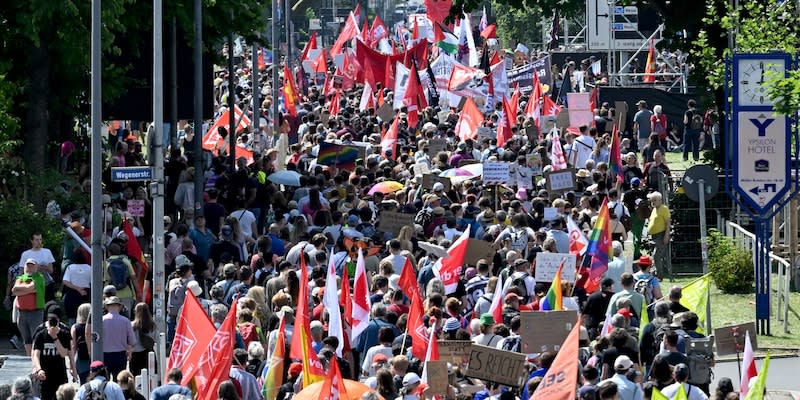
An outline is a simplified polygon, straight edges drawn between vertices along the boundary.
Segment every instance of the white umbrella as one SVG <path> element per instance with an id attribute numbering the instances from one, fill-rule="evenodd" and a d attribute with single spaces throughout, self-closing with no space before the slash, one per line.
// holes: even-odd
<path id="1" fill-rule="evenodd" d="M 267 177 L 268 180 L 276 184 L 299 187 L 300 185 L 300 178 L 301 174 L 295 171 L 285 170 L 281 170 L 283 171 L 278 171 L 271 174 Z"/>
<path id="2" fill-rule="evenodd" d="M 461 167 L 458 169 L 464 170 L 470 173 L 474 176 L 482 176 L 483 172 L 483 164 L 481 163 L 474 163 L 472 164 L 468 164 Z"/>

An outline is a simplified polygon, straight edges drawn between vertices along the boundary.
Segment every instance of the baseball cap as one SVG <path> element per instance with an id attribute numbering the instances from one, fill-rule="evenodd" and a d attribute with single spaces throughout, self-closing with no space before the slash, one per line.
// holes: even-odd
<path id="1" fill-rule="evenodd" d="M 633 314 L 626 308 L 622 308 L 617 311 L 617 314 L 619 314 L 623 316 L 628 319 L 632 318 Z"/>
<path id="2" fill-rule="evenodd" d="M 508 302 L 516 300 L 516 301 L 520 301 L 520 296 L 519 296 L 515 293 L 507 293 L 504 299 L 504 300 L 507 304 Z"/>
<path id="3" fill-rule="evenodd" d="M 630 369 L 633 365 L 633 363 L 629 357 L 625 355 L 621 355 L 616 358 L 614 365 L 615 370 L 626 370 Z"/>
<path id="4" fill-rule="evenodd" d="M 388 357 L 383 353 L 378 353 L 373 356 L 372 360 L 372 364 L 387 363 L 388 361 Z"/>
<path id="5" fill-rule="evenodd" d="M 638 260 L 639 265 L 652 265 L 652 261 L 649 256 L 643 255 Z"/>
<path id="6" fill-rule="evenodd" d="M 638 178 L 635 177 L 631 179 L 631 185 L 634 186 L 639 186 L 641 184 L 641 180 Z"/>
<path id="7" fill-rule="evenodd" d="M 28 264 L 37 264 L 37 262 L 36 260 L 32 258 L 27 258 L 25 262 L 26 266 Z"/>
<path id="8" fill-rule="evenodd" d="M 103 294 L 106 296 L 114 296 L 117 294 L 117 290 L 115 286 L 111 285 L 108 285 L 103 288 Z"/>
<path id="9" fill-rule="evenodd" d="M 91 372 L 95 372 L 104 368 L 105 368 L 103 361 L 95 360 L 90 365 L 90 370 Z"/>
<path id="10" fill-rule="evenodd" d="M 434 192 L 443 191 L 444 189 L 444 185 L 440 182 L 435 182 L 433 186 L 433 190 Z"/>
<path id="11" fill-rule="evenodd" d="M 406 386 L 412 385 L 420 382 L 420 378 L 416 373 L 410 372 L 403 377 L 403 385 Z"/>
<path id="12" fill-rule="evenodd" d="M 193 264 L 191 260 L 186 256 L 186 255 L 183 254 L 176 256 L 175 261 L 176 269 L 182 272 L 184 272 L 192 268 Z"/>

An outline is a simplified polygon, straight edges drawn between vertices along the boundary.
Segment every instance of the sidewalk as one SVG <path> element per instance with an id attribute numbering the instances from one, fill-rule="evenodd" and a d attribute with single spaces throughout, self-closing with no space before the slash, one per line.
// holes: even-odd
<path id="1" fill-rule="evenodd" d="M 26 356 L 24 349 L 18 350 L 12 347 L 7 337 L 0 337 L 0 364 L 0 382 L 12 384 L 16 378 L 29 375 L 32 369 L 32 365 L 30 357 Z"/>

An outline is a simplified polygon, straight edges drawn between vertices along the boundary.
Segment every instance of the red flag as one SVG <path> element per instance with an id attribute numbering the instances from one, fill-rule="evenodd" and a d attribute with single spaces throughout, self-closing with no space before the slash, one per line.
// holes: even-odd
<path id="1" fill-rule="evenodd" d="M 369 84 L 372 89 L 377 88 L 376 81 L 373 70 L 372 65 L 372 61 L 370 57 L 366 57 L 362 59 L 364 64 L 361 67 L 360 75 L 363 80 L 364 84 Z"/>
<path id="2" fill-rule="evenodd" d="M 136 274 L 136 283 L 138 296 L 140 301 L 150 302 L 150 296 L 149 289 L 147 286 L 146 278 L 149 271 L 149 266 L 145 260 L 144 255 L 128 220 L 127 219 L 123 221 L 123 230 L 129 239 L 128 241 L 127 250 L 128 256 L 132 259 L 136 261 L 134 270 Z"/>
<path id="3" fill-rule="evenodd" d="M 741 376 L 740 383 L 741 381 L 740 392 L 745 399 L 749 390 L 749 384 L 751 380 L 757 376 L 758 372 L 756 366 L 752 344 L 750 338 L 749 331 L 745 331 L 745 339 L 744 354 L 741 369 Z"/>
<path id="4" fill-rule="evenodd" d="M 553 135 L 551 149 L 551 160 L 552 170 L 555 171 L 561 170 L 567 168 L 567 163 L 560 140 L 560 137 L 556 129 Z"/>
<path id="5" fill-rule="evenodd" d="M 317 398 L 321 400 L 332 400 L 349 399 L 349 398 L 341 372 L 338 364 L 337 357 L 332 357 L 330 362 L 329 369 Z"/>
<path id="6" fill-rule="evenodd" d="M 656 83 L 656 75 L 655 77 L 656 69 L 655 50 L 652 38 L 649 42 L 649 46 L 647 60 L 644 72 L 643 83 Z"/>
<path id="7" fill-rule="evenodd" d="M 365 82 L 362 92 L 361 98 L 359 104 L 359 110 L 363 112 L 371 108 L 375 109 L 375 104 L 371 85 L 367 82 Z"/>
<path id="8" fill-rule="evenodd" d="M 451 8 L 453 4 L 453 0 L 425 0 L 426 10 L 427 15 L 430 20 L 434 23 L 442 23 L 449 14 Z"/>
<path id="9" fill-rule="evenodd" d="M 331 56 L 334 56 L 340 53 L 343 47 L 346 42 L 355 38 L 358 33 L 358 23 L 352 11 L 348 16 L 347 20 L 343 29 L 330 51 Z"/>
<path id="10" fill-rule="evenodd" d="M 413 266 L 410 259 L 406 257 L 405 263 L 398 282 L 399 287 L 410 297 L 414 295 L 420 296 L 419 290 L 420 292 L 419 285 L 416 279 L 416 274 Z"/>
<path id="11" fill-rule="evenodd" d="M 384 87 L 394 88 L 394 64 L 391 57 L 385 58 L 384 78 L 383 83 Z M 391 82 L 391 86 L 388 86 L 390 82 Z"/>
<path id="12" fill-rule="evenodd" d="M 379 16 L 375 15 L 369 37 L 370 41 L 369 45 L 372 46 L 376 43 L 383 39 L 388 37 L 388 31 L 385 25 Z"/>
<path id="13" fill-rule="evenodd" d="M 463 141 L 470 139 L 474 140 L 477 139 L 477 131 L 484 119 L 483 115 L 475 104 L 471 97 L 467 97 L 465 103 L 458 120 L 455 130 L 456 135 Z"/>
<path id="14" fill-rule="evenodd" d="M 352 307 L 353 309 L 351 294 L 350 295 L 349 279 L 345 270 L 342 277 L 340 298 L 340 302 L 343 306 L 343 314 L 342 314 L 344 325 L 343 351 L 346 353 L 351 350 L 351 344 L 349 338 L 351 335 L 351 328 L 353 324 L 352 315 Z"/>
<path id="15" fill-rule="evenodd" d="M 383 133 L 380 145 L 385 155 L 386 150 L 391 150 L 391 154 L 390 158 L 395 161 L 397 157 L 398 125 L 398 119 L 396 116 L 389 129 Z"/>
<path id="16" fill-rule="evenodd" d="M 385 102 L 383 90 L 379 90 L 378 93 L 378 95 L 376 101 L 377 107 L 379 107 L 383 106 L 384 102 Z"/>
<path id="17" fill-rule="evenodd" d="M 506 104 L 509 103 L 504 95 L 502 100 L 504 112 L 503 118 L 498 121 L 497 134 L 497 145 L 499 148 L 503 148 L 506 142 L 513 138 L 512 129 L 508 115 Z"/>
<path id="18" fill-rule="evenodd" d="M 260 70 L 264 70 L 266 67 L 265 59 L 264 58 L 264 54 L 263 50 L 259 50 L 257 58 L 257 63 L 259 71 Z"/>
<path id="19" fill-rule="evenodd" d="M 560 112 L 562 108 L 555 103 L 550 97 L 545 95 L 543 98 L 542 111 L 544 115 L 549 116 L 557 116 Z"/>
<path id="20" fill-rule="evenodd" d="M 497 38 L 496 29 L 496 24 L 493 23 L 489 25 L 480 33 L 480 36 L 486 39 L 490 39 Z"/>
<path id="21" fill-rule="evenodd" d="M 593 110 L 592 111 L 596 109 L 598 104 L 599 104 L 599 91 L 597 86 L 595 87 L 594 87 L 590 93 L 590 110 Z"/>
<path id="22" fill-rule="evenodd" d="M 318 73 L 327 73 L 327 62 L 324 48 L 312 62 L 313 72 Z"/>
<path id="23" fill-rule="evenodd" d="M 419 120 L 419 112 L 427 106 L 427 102 L 419 77 L 417 70 L 416 65 L 412 65 L 408 85 L 403 100 L 403 104 L 407 107 L 409 127 L 415 130 Z"/>
<path id="24" fill-rule="evenodd" d="M 537 389 L 530 398 L 532 400 L 574 400 L 576 395 L 576 391 L 578 375 L 578 364 L 576 361 L 578 357 L 579 345 L 580 321 L 576 321 L 569 335 L 564 341 L 551 366 L 547 371 L 542 382 L 553 382 L 546 385 L 539 385 Z"/>
<path id="25" fill-rule="evenodd" d="M 407 321 L 408 327 L 408 332 L 412 339 L 412 355 L 420 360 L 424 360 L 426 355 L 426 350 L 428 339 L 428 335 L 427 330 L 423 322 L 423 317 L 424 313 L 421 296 L 417 295 L 415 296 L 411 296 L 411 303 Z"/>
<path id="26" fill-rule="evenodd" d="M 521 92 L 519 88 L 519 83 L 515 83 L 514 91 L 510 100 L 510 104 L 511 106 L 513 111 L 513 115 L 517 115 L 519 111 L 519 101 L 521 96 Z"/>
<path id="27" fill-rule="evenodd" d="M 526 104 L 525 114 L 527 118 L 533 118 L 538 127 L 540 123 L 541 108 L 539 102 L 542 96 L 541 87 L 537 74 L 533 74 L 533 89 L 531 94 L 529 97 L 527 105 Z"/>
<path id="28" fill-rule="evenodd" d="M 295 312 L 295 320 L 291 346 L 290 357 L 296 359 L 302 360 L 303 366 L 303 374 L 304 386 L 310 385 L 325 375 L 317 355 L 313 350 L 311 344 L 308 297 L 309 299 L 308 287 L 308 269 L 305 262 L 305 257 L 301 253 L 300 262 L 300 286 L 298 295 L 297 308 Z"/>
<path id="29" fill-rule="evenodd" d="M 359 247 L 355 273 L 354 290 L 354 297 L 352 311 L 352 334 L 351 341 L 353 342 L 357 340 L 359 336 L 368 326 L 370 317 L 369 314 L 371 306 L 369 298 L 369 293 L 365 263 L 362 250 Z"/>
<path id="30" fill-rule="evenodd" d="M 295 87 L 293 82 L 293 78 L 290 70 L 287 65 L 284 65 L 284 83 L 283 88 L 284 106 L 292 117 L 297 117 L 297 111 L 296 104 L 298 99 L 297 96 L 297 91 Z"/>
<path id="31" fill-rule="evenodd" d="M 304 47 L 300 60 L 301 62 L 306 60 L 308 58 L 308 54 L 310 50 L 317 49 L 317 35 L 316 31 L 313 31 L 309 39 L 309 40 Z"/>
<path id="32" fill-rule="evenodd" d="M 166 369 L 179 368 L 184 373 L 181 385 L 187 385 L 200 367 L 199 362 L 204 350 L 208 347 L 215 335 L 216 329 L 203 308 L 191 290 L 187 290 L 185 302 L 180 314 Z"/>
<path id="33" fill-rule="evenodd" d="M 216 398 L 219 385 L 228 378 L 233 355 L 233 351 L 235 343 L 237 315 L 236 314 L 238 299 L 237 295 L 237 300 L 233 301 L 231 308 L 226 318 L 203 353 L 195 379 L 198 389 L 200 400 L 211 400 Z"/>
<path id="34" fill-rule="evenodd" d="M 445 289 L 445 294 L 453 293 L 457 288 L 469 243 L 470 225 L 467 225 L 467 227 L 460 237 L 454 242 L 447 251 L 447 255 L 440 260 L 440 264 L 438 269 L 434 268 L 434 273 L 441 281 Z"/>
<path id="35" fill-rule="evenodd" d="M 621 183 L 624 182 L 624 175 L 621 157 L 621 145 L 617 125 L 614 123 L 612 133 L 612 141 L 610 149 L 610 156 L 609 165 L 611 174 L 616 176 L 617 183 Z"/>
<path id="36" fill-rule="evenodd" d="M 203 137 L 202 145 L 204 150 L 212 151 L 217 156 L 219 147 L 226 147 L 228 143 L 220 143 L 228 140 L 228 138 L 222 138 L 218 131 L 218 127 L 224 127 L 230 134 L 229 122 L 230 118 L 229 110 L 226 109 L 216 120 Z M 242 111 L 237 105 L 234 108 L 235 117 L 238 121 L 236 132 L 240 132 L 247 128 L 250 124 L 250 119 L 247 115 L 243 115 Z"/>
<path id="37" fill-rule="evenodd" d="M 362 29 L 361 30 L 361 40 L 365 42 L 365 43 L 369 43 L 369 27 L 368 20 L 365 18 Z"/>
<path id="38" fill-rule="evenodd" d="M 342 89 L 347 90 L 351 89 L 357 80 L 362 69 L 361 66 L 355 56 L 353 50 L 345 50 L 344 53 L 342 68 L 342 77 L 343 75 Z"/>
<path id="39" fill-rule="evenodd" d="M 340 91 L 337 90 L 334 95 L 330 102 L 329 109 L 329 113 L 334 116 L 339 115 L 341 106 L 340 101 Z"/>
<path id="40" fill-rule="evenodd" d="M 419 39 L 419 33 L 420 35 L 417 19 L 415 18 L 413 22 L 412 31 L 412 37 L 411 35 L 412 40 L 416 43 Z"/>

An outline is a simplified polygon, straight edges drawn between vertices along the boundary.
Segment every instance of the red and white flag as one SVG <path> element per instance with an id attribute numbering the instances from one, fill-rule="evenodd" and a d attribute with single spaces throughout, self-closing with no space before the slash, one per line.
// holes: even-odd
<path id="1" fill-rule="evenodd" d="M 567 164 L 561 144 L 560 137 L 556 128 L 554 128 L 551 140 L 552 143 L 551 148 L 551 159 L 552 171 L 556 171 L 568 168 L 567 167 Z"/>
<path id="2" fill-rule="evenodd" d="M 355 345 L 360 334 L 366 329 L 369 324 L 370 318 L 370 307 L 369 292 L 364 258 L 362 250 L 359 247 L 356 266 L 354 286 L 354 295 L 352 313 L 352 329 L 351 344 Z"/>
<path id="3" fill-rule="evenodd" d="M 313 31 L 309 39 L 309 40 L 304 47 L 300 60 L 301 62 L 306 60 L 308 58 L 308 54 L 310 50 L 318 49 L 317 48 L 317 35 L 316 31 Z"/>
<path id="4" fill-rule="evenodd" d="M 228 379 L 229 372 L 232 361 L 236 330 L 236 313 L 238 301 L 237 297 L 224 321 L 203 353 L 200 359 L 199 369 L 195 375 L 195 381 L 200 394 L 199 399 L 204 400 L 210 400 L 216 398 L 217 391 L 219 386 L 223 381 Z"/>
<path id="5" fill-rule="evenodd" d="M 569 215 L 567 218 L 567 226 L 569 238 L 569 250 L 571 254 L 576 255 L 583 255 L 588 247 L 588 240 L 573 219 Z"/>
<path id="6" fill-rule="evenodd" d="M 562 111 L 562 107 L 557 105 L 549 96 L 543 96 L 542 111 L 543 115 L 548 116 L 556 116 Z"/>
<path id="7" fill-rule="evenodd" d="M 423 109 L 427 107 L 427 100 L 419 76 L 416 66 L 412 65 L 410 73 L 408 85 L 403 100 L 403 104 L 407 107 L 408 115 L 408 121 L 410 129 L 415 129 L 419 121 L 419 112 Z"/>
<path id="8" fill-rule="evenodd" d="M 540 105 L 540 100 L 542 96 L 541 87 L 537 74 L 533 74 L 533 90 L 528 100 L 525 111 L 526 117 L 533 118 L 538 127 L 540 123 L 541 108 Z"/>
<path id="9" fill-rule="evenodd" d="M 488 312 L 493 315 L 494 321 L 502 321 L 503 298 L 509 286 L 512 281 L 510 278 L 505 281 L 507 282 L 502 282 L 502 280 L 499 276 L 492 298 L 491 304 Z"/>
<path id="10" fill-rule="evenodd" d="M 483 115 L 474 102 L 471 97 L 467 97 L 463 108 L 462 109 L 460 116 L 455 128 L 456 135 L 463 141 L 469 139 L 476 140 L 478 135 L 477 131 L 484 119 Z"/>
<path id="11" fill-rule="evenodd" d="M 453 243 L 447 251 L 446 256 L 437 261 L 438 267 L 434 266 L 434 272 L 437 278 L 439 278 L 444 286 L 446 295 L 456 291 L 466 255 L 469 242 L 470 227 L 468 224 L 467 227 L 460 237 Z"/>
<path id="12" fill-rule="evenodd" d="M 228 134 L 232 134 L 230 127 L 230 112 L 226 109 L 215 121 L 203 137 L 203 149 L 211 151 L 217 156 L 217 149 L 223 146 L 218 142 L 229 139 L 227 138 L 222 138 L 218 131 L 218 128 L 223 127 L 228 131 Z M 243 114 L 242 110 L 238 106 L 234 106 L 234 115 L 235 121 L 238 121 L 236 125 L 237 127 L 236 132 L 242 131 L 248 128 L 251 121 L 249 117 Z"/>
<path id="13" fill-rule="evenodd" d="M 758 373 L 754 357 L 754 353 L 749 334 L 749 331 L 745 331 L 745 338 L 744 355 L 743 357 L 741 369 L 741 376 L 740 399 L 745 399 L 749 390 L 749 384 L 750 380 L 756 377 Z"/>
<path id="14" fill-rule="evenodd" d="M 319 393 L 318 399 L 323 400 L 332 400 L 349 399 L 344 381 L 338 364 L 337 357 L 332 357 L 327 374 Z"/>
<path id="15" fill-rule="evenodd" d="M 380 144 L 385 157 L 387 150 L 391 150 L 391 156 L 386 157 L 396 161 L 397 153 L 398 130 L 398 119 L 396 116 L 389 129 L 383 132 Z"/>
<path id="16" fill-rule="evenodd" d="M 427 352 L 426 348 L 429 338 L 427 330 L 423 322 L 424 311 L 421 298 L 418 293 L 411 296 L 411 303 L 407 322 L 408 332 L 412 339 L 412 345 L 411 350 L 413 356 L 423 361 Z"/>
<path id="17" fill-rule="evenodd" d="M 365 81 L 361 97 L 359 104 L 359 110 L 363 112 L 364 111 L 370 108 L 375 108 L 375 101 L 373 96 L 371 84 L 367 81 Z"/>
<path id="18" fill-rule="evenodd" d="M 181 384 L 186 386 L 198 370 L 200 358 L 203 354 L 202 349 L 206 349 L 216 333 L 215 327 L 191 290 L 187 290 L 184 306 L 180 314 L 166 369 L 178 368 L 185 372 Z"/>
<path id="19" fill-rule="evenodd" d="M 325 289 L 323 296 L 323 303 L 329 314 L 328 331 L 328 335 L 342 338 L 344 333 L 342 323 L 339 300 L 337 292 L 337 276 L 335 263 L 332 251 L 329 255 L 329 261 Z M 336 350 L 338 356 L 342 356 L 343 344 L 340 340 Z"/>
<path id="20" fill-rule="evenodd" d="M 346 42 L 351 40 L 357 36 L 359 32 L 358 22 L 353 12 L 350 12 L 346 21 L 345 25 L 343 29 L 330 51 L 331 56 L 335 56 L 341 52 L 343 47 Z"/>
<path id="21" fill-rule="evenodd" d="M 380 17 L 376 15 L 371 28 L 369 37 L 370 41 L 369 45 L 372 47 L 381 40 L 388 37 L 388 30 L 383 22 Z"/>

